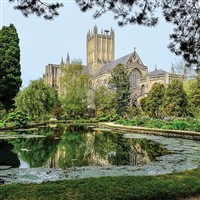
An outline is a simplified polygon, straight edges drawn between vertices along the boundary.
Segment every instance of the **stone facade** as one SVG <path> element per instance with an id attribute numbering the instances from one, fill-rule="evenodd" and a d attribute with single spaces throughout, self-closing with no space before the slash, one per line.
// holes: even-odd
<path id="1" fill-rule="evenodd" d="M 165 71 L 156 67 L 154 71 L 148 72 L 148 67 L 144 65 L 142 61 L 134 48 L 133 52 L 118 59 L 114 60 L 115 49 L 114 48 L 115 38 L 115 34 L 111 27 L 111 31 L 105 30 L 104 32 L 102 29 L 99 35 L 97 26 L 95 26 L 93 30 L 88 32 L 86 40 L 87 61 L 87 65 L 83 65 L 83 73 L 89 74 L 90 78 L 90 87 L 92 91 L 103 85 L 108 86 L 109 81 L 111 77 L 111 72 L 118 64 L 122 64 L 128 72 L 130 78 L 131 94 L 132 102 L 137 104 L 142 97 L 146 96 L 152 87 L 153 83 L 163 83 L 166 87 L 173 78 L 183 78 L 179 75 L 175 74 L 172 65 L 171 73 Z M 48 64 L 45 69 L 44 79 L 46 83 L 53 87 L 59 91 L 60 89 L 60 78 L 62 75 L 61 66 L 64 65 L 66 66 L 70 64 L 70 59 L 68 54 L 65 63 L 62 58 L 60 65 Z"/>

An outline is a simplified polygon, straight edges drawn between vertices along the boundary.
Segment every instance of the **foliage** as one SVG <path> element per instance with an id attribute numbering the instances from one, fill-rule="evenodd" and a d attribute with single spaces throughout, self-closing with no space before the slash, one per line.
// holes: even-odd
<path id="1" fill-rule="evenodd" d="M 28 123 L 30 120 L 29 116 L 26 114 L 18 111 L 14 111 L 9 113 L 4 117 L 3 121 L 5 126 L 12 126 L 20 128 L 22 127 L 26 127 Z"/>
<path id="2" fill-rule="evenodd" d="M 60 102 L 58 102 L 53 108 L 52 114 L 55 118 L 59 120 L 63 118 L 62 117 L 64 113 L 64 111 Z"/>
<path id="3" fill-rule="evenodd" d="M 20 63 L 20 53 L 19 40 L 18 35 L 16 29 L 12 23 L 9 27 L 5 27 L 5 25 L 0 31 L 0 102 L 3 104 L 4 108 L 8 111 L 13 106 L 14 102 L 14 98 L 19 90 L 20 87 L 22 82 L 21 78 Z"/>
<path id="4" fill-rule="evenodd" d="M 49 182 L 38 184 L 8 184 L 0 188 L 0 199 L 11 199 L 15 200 L 27 198 L 27 190 L 28 192 L 28 198 L 31 199 L 50 199 L 48 200 L 58 199 L 83 200 L 87 199 L 94 200 L 100 200 L 104 199 L 109 200 L 123 200 L 133 199 L 136 200 L 151 200 L 160 199 L 164 200 L 173 199 L 178 199 L 182 197 L 195 196 L 200 194 L 200 169 L 197 169 L 189 171 L 165 175 L 155 176 L 130 176 L 110 177 L 92 178 L 73 180 L 58 181 L 54 182 Z"/>
<path id="5" fill-rule="evenodd" d="M 109 89 L 105 86 L 101 86 L 95 91 L 94 98 L 95 107 L 97 111 L 100 110 L 104 113 L 108 113 L 112 108 L 114 108 L 115 97 L 115 93 L 110 89 Z"/>
<path id="6" fill-rule="evenodd" d="M 116 111 L 109 113 L 111 114 L 106 113 L 100 114 L 102 115 L 97 116 L 97 120 L 100 122 L 104 122 L 105 121 L 106 122 L 115 121 L 119 119 L 121 117 L 119 115 L 114 112 Z"/>
<path id="7" fill-rule="evenodd" d="M 63 75 L 61 79 L 61 89 L 60 100 L 64 110 L 70 118 L 76 118 L 80 116 L 83 116 L 87 109 L 88 94 L 89 84 L 88 86 L 89 80 L 88 74 L 82 72 L 83 67 L 82 66 L 80 61 L 74 61 L 73 63 L 67 66 L 62 66 L 62 71 Z"/>
<path id="8" fill-rule="evenodd" d="M 63 4 L 61 3 L 55 2 L 57 3 L 49 3 L 38 0 L 33 1 L 31 0 L 25 0 L 21 1 L 17 1 L 17 5 L 13 7 L 16 8 L 14 9 L 20 10 L 25 17 L 27 17 L 31 14 L 35 14 L 38 16 L 43 16 L 45 19 L 52 20 L 54 17 L 59 15 L 58 10 L 59 8 L 63 6 Z M 16 2 L 15 0 L 7 0 L 12 3 Z"/>
<path id="9" fill-rule="evenodd" d="M 147 112 L 150 117 L 154 117 L 161 118 L 162 116 L 162 112 L 164 101 L 165 88 L 163 84 L 158 83 L 154 83 L 154 84 L 151 89 L 149 93 L 148 94 L 147 98 L 142 100 L 141 105 L 142 109 Z"/>
<path id="10" fill-rule="evenodd" d="M 52 113 L 54 106 L 57 105 L 58 100 L 57 99 L 57 92 L 51 87 L 50 87 L 44 83 L 43 79 L 39 79 L 39 80 L 32 81 L 28 87 L 18 93 L 17 97 L 15 98 L 17 111 L 28 114 L 30 117 L 37 121 L 40 120 L 44 120 L 49 119 Z"/>
<path id="11" fill-rule="evenodd" d="M 195 118 L 190 119 L 182 118 L 181 119 L 177 118 L 174 119 L 172 118 L 168 120 L 163 119 L 151 118 L 142 116 L 138 116 L 130 119 L 124 119 L 116 120 L 116 123 L 132 126 L 138 126 L 152 128 L 157 128 L 173 130 L 184 130 L 200 132 L 200 121 L 196 120 Z"/>
<path id="12" fill-rule="evenodd" d="M 126 116 L 128 118 L 132 118 L 133 117 L 141 114 L 141 111 L 139 107 L 134 105 L 132 106 L 131 106 L 127 109 Z"/>
<path id="13" fill-rule="evenodd" d="M 188 105 L 189 111 L 189 112 L 195 116 L 200 116 L 200 89 L 199 91 L 200 85 L 200 73 L 198 73 L 196 77 L 192 79 L 188 80 L 184 83 L 184 89 L 188 97 L 188 101 L 189 107 Z"/>
<path id="14" fill-rule="evenodd" d="M 183 84 L 181 80 L 177 79 L 173 79 L 168 86 L 165 93 L 164 100 L 164 108 L 165 116 L 173 116 L 177 117 L 186 116 L 187 114 L 187 109 L 188 103 L 186 94 L 184 90 L 183 89 Z"/>
<path id="15" fill-rule="evenodd" d="M 111 74 L 111 78 L 110 83 L 113 89 L 115 90 L 116 94 L 116 111 L 119 115 L 123 116 L 127 110 L 130 103 L 130 84 L 129 77 L 126 70 L 123 65 L 119 64 L 112 70 Z"/>

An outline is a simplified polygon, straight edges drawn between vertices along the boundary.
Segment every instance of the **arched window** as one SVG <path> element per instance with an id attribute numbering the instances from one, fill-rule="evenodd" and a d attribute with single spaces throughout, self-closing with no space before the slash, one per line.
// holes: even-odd
<path id="1" fill-rule="evenodd" d="M 141 75 L 139 71 L 140 70 L 134 69 L 130 77 L 130 86 L 133 88 L 138 86 L 139 78 L 140 80 Z"/>

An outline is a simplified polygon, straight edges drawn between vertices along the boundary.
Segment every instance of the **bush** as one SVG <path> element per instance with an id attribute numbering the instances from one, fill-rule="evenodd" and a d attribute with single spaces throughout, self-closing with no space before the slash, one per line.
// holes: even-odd
<path id="1" fill-rule="evenodd" d="M 172 122 L 173 129 L 181 130 L 185 130 L 189 127 L 189 123 L 185 121 L 176 121 L 178 120 Z"/>
<path id="2" fill-rule="evenodd" d="M 161 120 L 152 118 L 151 120 L 150 118 L 150 120 L 146 122 L 146 126 L 150 128 L 162 128 L 162 127 L 164 124 L 165 123 Z"/>
<path id="3" fill-rule="evenodd" d="M 11 112 L 5 117 L 4 122 L 5 126 L 7 126 L 7 124 L 10 124 L 10 126 L 21 127 L 26 127 L 28 122 L 30 119 L 27 114 L 17 111 L 18 112 Z"/>

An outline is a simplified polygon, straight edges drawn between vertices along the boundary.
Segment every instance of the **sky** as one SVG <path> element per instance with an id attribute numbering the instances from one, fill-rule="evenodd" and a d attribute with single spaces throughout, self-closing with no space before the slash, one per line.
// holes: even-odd
<path id="1" fill-rule="evenodd" d="M 115 59 L 119 58 L 133 52 L 135 46 L 137 52 L 144 64 L 148 67 L 149 71 L 153 71 L 156 65 L 158 69 L 162 69 L 170 72 L 172 64 L 178 62 L 182 59 L 170 52 L 167 46 L 170 42 L 169 35 L 173 31 L 173 27 L 163 19 L 162 15 L 158 12 L 160 17 L 158 25 L 155 27 L 151 28 L 135 25 L 127 25 L 123 27 L 119 27 L 116 20 L 113 19 L 113 13 L 107 13 L 95 20 L 91 17 L 96 10 L 92 10 L 86 13 L 81 12 L 78 6 L 71 0 L 62 1 L 64 7 L 60 8 L 60 15 L 51 21 L 32 15 L 27 18 L 22 15 L 21 12 L 13 8 L 15 4 L 10 3 L 6 0 L 0 0 L 0 28 L 3 26 L 9 26 L 10 23 L 14 24 L 17 30 L 20 39 L 21 59 L 22 82 L 23 87 L 27 87 L 31 80 L 35 80 L 43 76 L 46 64 L 60 64 L 62 56 L 65 60 L 68 52 L 71 60 L 76 59 L 81 59 L 84 65 L 86 62 L 86 35 L 96 24 L 100 33 L 101 28 L 106 29 L 114 28 L 115 34 Z"/>

